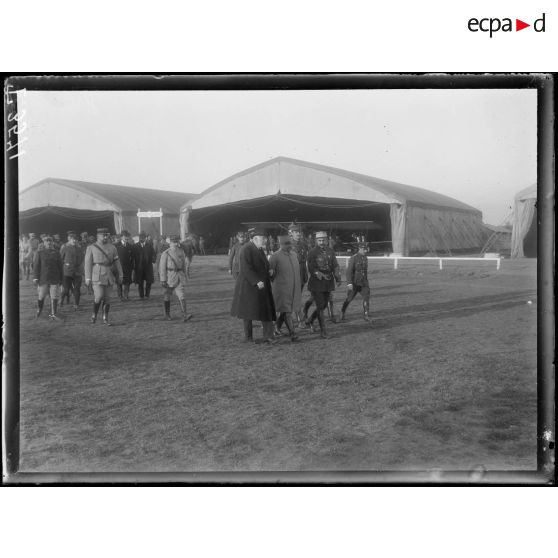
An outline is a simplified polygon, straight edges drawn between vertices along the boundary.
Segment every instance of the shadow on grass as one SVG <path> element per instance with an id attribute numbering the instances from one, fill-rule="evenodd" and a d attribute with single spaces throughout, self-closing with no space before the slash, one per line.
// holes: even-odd
<path id="1" fill-rule="evenodd" d="M 481 296 L 461 299 L 454 301 L 400 307 L 381 312 L 374 312 L 373 307 L 371 313 L 372 321 L 363 323 L 344 331 L 338 330 L 340 336 L 351 335 L 357 332 L 369 331 L 370 329 L 383 330 L 401 326 L 433 321 L 446 318 L 465 318 L 479 313 L 505 310 L 526 304 L 527 299 L 536 298 L 532 291 L 516 291 L 505 294 Z M 349 315 L 347 321 L 351 322 L 357 317 Z"/>

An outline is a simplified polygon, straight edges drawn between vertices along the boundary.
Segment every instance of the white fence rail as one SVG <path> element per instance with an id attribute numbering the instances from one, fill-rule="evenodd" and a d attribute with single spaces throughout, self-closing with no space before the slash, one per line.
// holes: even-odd
<path id="1" fill-rule="evenodd" d="M 425 261 L 430 260 L 439 262 L 439 269 L 443 270 L 443 262 L 475 261 L 481 261 L 483 262 L 492 261 L 496 262 L 496 269 L 499 270 L 501 266 L 501 257 L 416 257 L 394 256 L 368 256 L 368 260 L 380 260 L 384 262 L 388 262 L 393 261 L 393 269 L 398 269 L 399 261 L 406 261 L 410 260 L 421 261 Z M 343 260 L 346 266 L 350 256 L 337 256 L 337 260 Z"/>

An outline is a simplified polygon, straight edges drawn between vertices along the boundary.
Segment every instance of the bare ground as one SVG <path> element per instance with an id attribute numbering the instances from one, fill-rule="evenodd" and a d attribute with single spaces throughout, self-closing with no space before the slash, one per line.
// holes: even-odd
<path id="1" fill-rule="evenodd" d="M 389 262 L 372 265 L 372 323 L 362 321 L 360 297 L 349 306 L 347 323 L 331 325 L 329 341 L 302 330 L 299 344 L 283 339 L 274 347 L 241 344 L 241 322 L 228 316 L 234 282 L 225 271 L 225 257 L 196 258 L 187 297 L 194 319 L 185 325 L 178 317 L 178 304 L 173 300 L 174 321 L 163 321 L 161 292 L 157 283 L 151 301 L 132 300 L 112 303 L 113 328 L 89 323 L 91 297 L 84 295 L 80 312 L 63 307 L 63 323 L 51 323 L 46 316 L 34 320 L 35 290 L 28 281 L 21 281 L 21 472 L 409 470 L 435 468 L 468 470 L 481 465 L 490 470 L 534 470 L 536 466 L 536 261 L 506 261 L 498 272 L 493 262 L 454 264 L 439 272 L 436 263 L 403 264 L 394 272 Z M 337 310 L 344 297 L 344 286 L 335 293 Z"/>

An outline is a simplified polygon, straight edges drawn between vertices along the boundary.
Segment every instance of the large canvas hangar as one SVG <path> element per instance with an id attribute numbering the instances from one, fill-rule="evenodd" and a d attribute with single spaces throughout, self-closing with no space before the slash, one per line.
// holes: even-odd
<path id="1" fill-rule="evenodd" d="M 218 183 L 181 208 L 181 235 L 191 232 L 211 239 L 216 247 L 225 244 L 232 235 L 246 223 L 258 222 L 276 226 L 272 232 L 276 233 L 284 223 L 295 221 L 303 224 L 308 233 L 316 231 L 315 223 L 329 223 L 338 235 L 356 230 L 351 223 L 362 222 L 360 233 L 371 245 L 389 245 L 389 251 L 406 255 L 433 252 L 469 251 L 480 250 L 486 239 L 486 230 L 482 224 L 482 215 L 480 211 L 455 199 L 423 189 L 331 167 L 283 157 L 278 157 L 236 174 Z"/>
<path id="2" fill-rule="evenodd" d="M 51 178 L 47 178 L 22 191 L 19 196 L 19 215 L 20 233 L 63 233 L 68 230 L 94 232 L 97 227 L 107 227 L 112 233 L 119 233 L 126 228 L 134 236 L 141 230 L 155 237 L 161 234 L 177 234 L 179 230 L 179 207 L 194 196 L 190 194 L 169 191 Z"/>

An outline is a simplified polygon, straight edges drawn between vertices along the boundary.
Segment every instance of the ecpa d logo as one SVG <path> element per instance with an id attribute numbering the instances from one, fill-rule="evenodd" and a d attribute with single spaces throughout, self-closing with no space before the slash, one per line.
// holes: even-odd
<path id="1" fill-rule="evenodd" d="M 515 21 L 515 29 L 514 27 L 512 18 L 480 18 L 482 19 L 472 18 L 468 20 L 468 29 L 472 32 L 488 32 L 491 39 L 493 34 L 499 32 L 507 32 L 520 31 L 529 27 L 532 25 L 516 18 Z M 545 32 L 545 13 L 543 13 L 541 17 L 533 21 L 532 27 L 535 32 Z"/>

